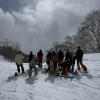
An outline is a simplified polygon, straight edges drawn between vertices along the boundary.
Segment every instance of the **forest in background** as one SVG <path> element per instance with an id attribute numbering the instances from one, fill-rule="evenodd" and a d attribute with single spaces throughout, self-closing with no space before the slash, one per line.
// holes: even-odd
<path id="1" fill-rule="evenodd" d="M 4 59 L 8 60 L 6 61 L 14 62 L 15 61 L 15 57 L 18 52 L 21 51 L 24 56 L 24 62 L 27 62 L 27 58 L 26 60 L 27 56 L 24 52 L 22 52 L 20 48 L 22 46 L 18 43 L 14 43 L 14 42 L 7 39 L 2 40 L 4 41 L 0 41 L 0 55 L 4 56 Z"/>

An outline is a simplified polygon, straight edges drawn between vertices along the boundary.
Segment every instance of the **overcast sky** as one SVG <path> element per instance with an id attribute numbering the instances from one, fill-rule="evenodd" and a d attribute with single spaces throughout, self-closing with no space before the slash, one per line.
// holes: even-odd
<path id="1" fill-rule="evenodd" d="M 70 35 L 70 36 L 75 34 L 79 25 L 83 21 L 85 16 L 91 11 L 95 9 L 100 9 L 100 0 L 0 0 L 0 41 L 4 39 L 8 39 L 15 42 L 19 42 L 21 45 L 21 49 L 26 53 L 30 53 L 28 52 L 32 51 L 35 53 L 40 49 L 42 49 L 44 51 L 49 48 L 50 48 L 51 44 L 55 41 L 61 42 L 64 41 L 64 37 Z"/>

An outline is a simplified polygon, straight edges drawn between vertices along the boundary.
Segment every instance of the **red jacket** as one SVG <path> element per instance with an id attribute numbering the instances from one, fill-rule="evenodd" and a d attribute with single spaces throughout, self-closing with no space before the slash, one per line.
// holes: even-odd
<path id="1" fill-rule="evenodd" d="M 43 56 L 38 56 L 38 60 L 40 61 L 43 60 Z"/>
<path id="2" fill-rule="evenodd" d="M 39 61 L 43 60 L 43 54 L 40 50 L 37 54 L 38 59 Z"/>

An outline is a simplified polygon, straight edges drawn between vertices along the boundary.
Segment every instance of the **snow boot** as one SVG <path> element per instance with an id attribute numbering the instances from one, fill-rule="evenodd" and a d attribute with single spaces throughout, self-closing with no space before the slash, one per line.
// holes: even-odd
<path id="1" fill-rule="evenodd" d="M 17 76 L 18 74 L 16 71 L 14 75 Z"/>

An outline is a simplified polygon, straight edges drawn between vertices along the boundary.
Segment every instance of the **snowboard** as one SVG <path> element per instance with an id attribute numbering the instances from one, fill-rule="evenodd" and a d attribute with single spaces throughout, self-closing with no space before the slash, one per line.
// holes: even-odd
<path id="1" fill-rule="evenodd" d="M 83 71 L 81 70 L 77 72 L 80 74 L 85 74 L 90 72 L 88 71 Z"/>
<path id="2" fill-rule="evenodd" d="M 26 74 L 29 76 L 33 74 L 31 73 L 35 71 L 34 70 L 33 68 L 30 74 L 30 69 L 29 69 L 24 72 L 26 73 L 20 73 L 16 72 L 12 75 L 7 78 L 12 78 L 20 76 Z M 40 71 L 42 70 L 39 68 L 37 68 L 38 73 Z"/>
<path id="3" fill-rule="evenodd" d="M 71 74 L 76 75 L 85 76 L 83 75 L 89 73 L 89 71 L 84 71 L 81 70 L 73 72 Z"/>
<path id="4" fill-rule="evenodd" d="M 67 74 L 69 75 L 63 75 L 56 73 L 58 74 L 53 74 L 53 76 L 63 77 L 68 78 L 74 78 L 74 76 Z"/>
<path id="5" fill-rule="evenodd" d="M 27 74 L 25 73 L 19 73 L 15 72 L 14 75 L 8 77 L 8 78 L 12 78 L 20 76 L 24 74 Z"/>
<path id="6" fill-rule="evenodd" d="M 12 78 L 24 75 L 24 74 L 28 74 L 29 76 L 29 70 L 31 69 L 29 69 L 24 72 L 26 73 L 20 73 L 16 72 L 12 75 L 7 78 Z M 33 69 L 32 72 L 34 71 Z"/>

